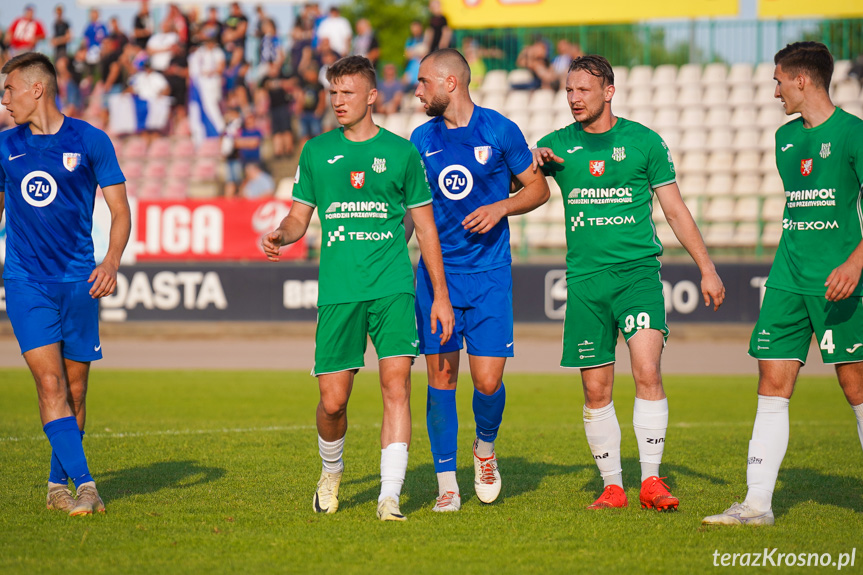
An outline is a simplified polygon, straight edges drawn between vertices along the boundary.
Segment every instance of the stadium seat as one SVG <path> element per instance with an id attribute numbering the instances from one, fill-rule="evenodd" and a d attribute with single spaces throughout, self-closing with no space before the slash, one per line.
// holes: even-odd
<path id="1" fill-rule="evenodd" d="M 704 221 L 709 222 L 729 222 L 733 221 L 735 201 L 731 196 L 717 196 L 710 199 L 702 216 Z"/>
<path id="2" fill-rule="evenodd" d="M 162 181 L 147 179 L 141 183 L 138 189 L 138 199 L 157 199 L 161 197 L 164 184 Z"/>
<path id="3" fill-rule="evenodd" d="M 783 217 L 786 201 L 783 193 L 782 195 L 770 196 L 765 198 L 761 216 L 763 221 L 768 222 L 781 222 Z"/>
<path id="4" fill-rule="evenodd" d="M 184 182 L 179 182 L 171 181 L 163 188 L 161 197 L 165 199 L 173 199 L 182 200 L 188 198 L 188 193 L 187 184 Z"/>
<path id="5" fill-rule="evenodd" d="M 621 106 L 629 106 L 629 102 L 630 92 L 629 88 L 625 87 L 619 87 L 615 86 L 615 92 L 613 96 L 612 104 L 615 108 L 619 108 Z"/>
<path id="6" fill-rule="evenodd" d="M 167 163 L 163 160 L 152 160 L 147 163 L 143 174 L 146 179 L 158 179 L 160 180 L 165 178 L 167 174 Z"/>
<path id="7" fill-rule="evenodd" d="M 677 73 L 677 69 L 676 65 L 666 64 L 655 67 L 650 83 L 655 87 L 673 86 L 676 80 Z"/>
<path id="8" fill-rule="evenodd" d="M 756 222 L 741 222 L 736 226 L 732 240 L 732 245 L 736 247 L 745 248 L 754 247 L 758 242 L 760 231 L 760 225 Z"/>
<path id="9" fill-rule="evenodd" d="M 723 84 L 712 84 L 705 87 L 703 98 L 703 104 L 709 108 L 714 107 L 725 107 L 729 106 L 728 97 L 728 88 Z"/>
<path id="10" fill-rule="evenodd" d="M 643 87 L 650 86 L 653 73 L 653 69 L 651 66 L 639 65 L 631 68 L 625 85 L 630 88 Z"/>
<path id="11" fill-rule="evenodd" d="M 733 147 L 739 151 L 760 151 L 761 146 L 760 140 L 762 131 L 755 127 L 747 127 L 745 128 L 738 128 L 735 133 L 733 144 Z"/>
<path id="12" fill-rule="evenodd" d="M 529 114 L 526 107 L 523 111 L 515 112 L 509 112 L 506 114 L 507 118 L 517 125 L 523 134 L 531 127 L 531 123 Z"/>
<path id="13" fill-rule="evenodd" d="M 132 159 L 125 159 L 122 163 L 122 171 L 127 180 L 133 180 L 141 178 L 143 175 L 143 163 L 140 161 Z"/>
<path id="14" fill-rule="evenodd" d="M 779 102 L 775 100 L 771 100 L 769 104 L 760 105 L 758 109 L 755 125 L 760 128 L 770 128 L 775 130 L 785 123 L 789 120 Z"/>
<path id="15" fill-rule="evenodd" d="M 712 151 L 731 150 L 734 137 L 731 129 L 726 127 L 715 127 L 710 130 L 707 141 L 707 148 Z"/>
<path id="16" fill-rule="evenodd" d="M 707 128 L 725 128 L 730 125 L 731 117 L 731 110 L 726 107 L 712 107 L 707 110 L 704 122 L 704 126 Z"/>
<path id="17" fill-rule="evenodd" d="M 775 85 L 765 85 L 759 85 L 756 90 L 753 103 L 757 105 L 774 104 L 781 108 L 781 105 L 775 97 Z"/>
<path id="18" fill-rule="evenodd" d="M 561 105 L 565 102 L 564 98 L 557 99 L 558 93 L 548 89 L 540 89 L 535 91 L 530 95 L 529 106 L 533 114 L 545 113 L 547 114 L 554 106 Z"/>
<path id="19" fill-rule="evenodd" d="M 738 198 L 735 203 L 732 218 L 735 222 L 756 222 L 760 220 L 760 209 L 761 199 L 756 196 Z"/>
<path id="20" fill-rule="evenodd" d="M 667 223 L 663 223 L 657 222 L 655 227 L 658 238 L 665 249 L 680 248 L 681 246 L 673 231 Z"/>
<path id="21" fill-rule="evenodd" d="M 768 175 L 776 173 L 777 168 L 775 161 L 775 153 L 761 153 L 761 160 L 759 164 L 759 171 L 763 177 Z M 763 181 L 762 184 L 762 191 L 763 189 Z"/>
<path id="22" fill-rule="evenodd" d="M 662 133 L 663 128 L 676 128 L 678 125 L 678 109 L 674 106 L 664 106 L 659 108 L 655 115 L 654 115 L 652 128 L 661 133 Z"/>
<path id="23" fill-rule="evenodd" d="M 174 180 L 183 181 L 191 178 L 192 170 L 192 165 L 187 161 L 182 160 L 171 163 L 167 171 L 167 176 L 169 180 Z"/>
<path id="24" fill-rule="evenodd" d="M 765 224 L 764 230 L 761 236 L 761 244 L 767 247 L 774 247 L 778 246 L 782 232 L 782 227 L 781 222 L 769 222 Z"/>
<path id="25" fill-rule="evenodd" d="M 653 94 L 653 90 L 648 86 L 639 86 L 628 89 L 626 100 L 627 105 L 632 108 L 639 107 L 654 107 Z"/>
<path id="26" fill-rule="evenodd" d="M 553 225 L 551 226 L 546 226 L 546 232 L 540 244 L 540 247 L 548 249 L 555 249 L 560 250 L 566 248 L 566 228 L 562 225 Z"/>
<path id="27" fill-rule="evenodd" d="M 678 173 L 682 175 L 693 175 L 706 173 L 707 169 L 707 155 L 705 151 L 697 150 L 683 152 L 681 160 L 677 166 Z"/>
<path id="28" fill-rule="evenodd" d="M 745 63 L 738 63 L 732 65 L 730 68 L 727 79 L 728 83 L 733 86 L 744 85 L 751 85 L 753 76 L 753 68 L 751 64 Z"/>
<path id="29" fill-rule="evenodd" d="M 509 89 L 509 84 L 507 81 L 507 72 L 504 70 L 489 70 L 484 77 L 482 85 L 480 89 L 484 93 L 498 93 L 506 91 Z"/>
<path id="30" fill-rule="evenodd" d="M 152 141 L 148 150 L 148 156 L 153 159 L 168 159 L 172 157 L 172 147 L 171 142 L 168 138 L 160 137 Z"/>
<path id="31" fill-rule="evenodd" d="M 679 120 L 679 125 L 681 129 L 692 128 L 704 129 L 706 115 L 704 110 L 701 106 L 693 107 L 683 107 Z"/>
<path id="32" fill-rule="evenodd" d="M 529 84 L 535 81 L 534 75 L 530 70 L 517 68 L 509 72 L 507 79 L 508 87 L 512 88 L 515 86 Z"/>
<path id="33" fill-rule="evenodd" d="M 735 155 L 732 170 L 738 177 L 753 176 L 759 176 L 759 185 L 750 191 L 756 194 L 760 188 L 760 178 L 762 155 L 759 151 L 750 151 L 752 150 L 742 151 L 738 150 Z M 741 133 L 738 130 L 738 135 Z"/>
<path id="34" fill-rule="evenodd" d="M 135 137 L 129 137 L 123 146 L 122 153 L 122 157 L 127 158 L 143 159 L 147 153 L 147 143 L 143 138 Z"/>
<path id="35" fill-rule="evenodd" d="M 613 70 L 615 78 L 615 86 L 624 86 L 628 83 L 629 73 L 629 68 L 622 66 L 615 66 Z"/>
<path id="36" fill-rule="evenodd" d="M 704 239 L 708 247 L 728 247 L 734 245 L 735 228 L 735 224 L 731 222 L 716 222 L 710 224 L 707 228 Z"/>
<path id="37" fill-rule="evenodd" d="M 408 118 L 410 117 L 398 112 L 385 116 L 382 123 L 382 126 L 389 131 L 400 136 L 405 137 L 409 137 L 405 135 L 407 132 L 406 127 Z"/>
<path id="38" fill-rule="evenodd" d="M 562 110 L 556 113 L 554 117 L 553 124 L 553 129 L 559 129 L 567 126 L 575 122 L 574 121 L 571 111 L 567 110 Z"/>
<path id="39" fill-rule="evenodd" d="M 427 122 L 429 118 L 424 112 L 415 112 L 411 114 L 405 127 L 406 133 L 411 133 L 418 127 L 423 124 Z"/>
<path id="40" fill-rule="evenodd" d="M 834 62 L 834 68 L 833 79 L 839 81 L 847 79 L 850 70 L 853 64 L 851 60 L 838 60 Z"/>
<path id="41" fill-rule="evenodd" d="M 685 174 L 678 177 L 678 185 L 683 196 L 687 198 L 693 197 L 691 198 L 702 196 L 706 194 L 707 184 L 707 176 L 700 174 Z M 693 209 L 691 205 L 689 209 Z"/>
<path id="42" fill-rule="evenodd" d="M 715 84 L 725 86 L 727 85 L 728 68 L 725 64 L 719 63 L 710 63 L 704 69 L 701 79 L 701 83 L 706 86 L 714 85 Z"/>
<path id="43" fill-rule="evenodd" d="M 757 108 L 753 107 L 751 100 L 747 105 L 738 105 L 733 109 L 729 126 L 736 128 L 750 128 L 756 125 L 757 115 Z"/>
<path id="44" fill-rule="evenodd" d="M 194 142 L 188 138 L 180 138 L 175 144 L 172 152 L 173 158 L 191 158 L 195 156 L 195 151 Z"/>
<path id="45" fill-rule="evenodd" d="M 682 151 L 680 145 L 682 137 L 680 130 L 673 128 L 665 128 L 661 131 L 660 135 L 672 153 L 673 159 L 676 162 L 681 157 Z"/>
<path id="46" fill-rule="evenodd" d="M 702 128 L 688 128 L 683 133 L 682 140 L 680 146 L 684 151 L 697 150 L 702 150 L 706 149 L 707 139 L 707 132 Z"/>
<path id="47" fill-rule="evenodd" d="M 860 85 L 856 80 L 852 79 L 838 82 L 835 87 L 833 96 L 833 100 L 836 105 L 844 108 L 847 104 L 860 102 L 861 92 Z"/>
<path id="48" fill-rule="evenodd" d="M 776 82 L 773 78 L 775 67 L 772 61 L 768 62 L 762 62 L 757 65 L 753 73 L 752 82 L 760 87 L 769 85 L 771 88 L 775 87 Z"/>
<path id="49" fill-rule="evenodd" d="M 677 88 L 672 84 L 663 84 L 655 88 L 653 94 L 653 106 L 658 109 L 669 107 L 676 108 L 677 104 Z"/>
<path id="50" fill-rule="evenodd" d="M 761 195 L 769 198 L 774 197 L 780 198 L 784 203 L 784 183 L 776 170 L 774 164 L 774 169 L 765 175 L 764 175 L 761 186 Z"/>
<path id="51" fill-rule="evenodd" d="M 685 85 L 680 88 L 676 102 L 679 107 L 688 107 L 692 106 L 699 107 L 703 107 L 702 96 L 702 90 L 700 85 L 695 84 L 691 85 Z"/>
<path id="52" fill-rule="evenodd" d="M 728 100 L 729 104 L 737 106 L 744 105 L 752 106 L 753 104 L 755 92 L 753 86 L 749 83 L 736 85 L 732 83 L 731 91 Z"/>
<path id="53" fill-rule="evenodd" d="M 706 173 L 711 174 L 729 175 L 733 173 L 733 166 L 734 154 L 732 150 L 717 150 L 709 149 L 709 154 L 706 165 Z"/>
<path id="54" fill-rule="evenodd" d="M 702 70 L 700 64 L 693 64 L 691 63 L 682 65 L 679 69 L 676 78 L 676 83 L 682 87 L 693 85 L 700 85 L 701 81 Z"/>
<path id="55" fill-rule="evenodd" d="M 652 125 L 654 110 L 652 106 L 639 106 L 630 108 L 629 119 L 636 122 L 640 123 L 645 126 L 649 127 Z"/>
<path id="56" fill-rule="evenodd" d="M 216 160 L 211 158 L 203 158 L 195 162 L 192 169 L 191 178 L 194 181 L 203 182 L 216 180 L 218 176 L 218 164 Z"/>
<path id="57" fill-rule="evenodd" d="M 706 189 L 706 194 L 712 197 L 729 197 L 733 194 L 734 186 L 734 180 L 733 175 L 730 173 L 714 173 L 709 176 Z"/>
<path id="58" fill-rule="evenodd" d="M 277 199 L 284 200 L 292 200 L 292 193 L 294 182 L 294 177 L 287 177 L 285 178 L 281 178 L 278 182 L 275 194 L 274 194 Z"/>
<path id="59" fill-rule="evenodd" d="M 499 93 L 486 93 L 483 102 L 483 107 L 492 109 L 501 113 L 504 113 L 505 101 L 506 99 L 504 91 Z"/>
<path id="60" fill-rule="evenodd" d="M 858 102 L 854 103 L 848 103 L 842 108 L 847 112 L 856 116 L 859 118 L 863 117 L 863 102 Z"/>
<path id="61" fill-rule="evenodd" d="M 761 137 L 759 142 L 759 146 L 762 152 L 768 152 L 773 153 L 775 146 L 775 136 L 776 128 L 764 128 L 761 132 Z"/>
<path id="62" fill-rule="evenodd" d="M 207 138 L 201 143 L 198 149 L 198 157 L 221 158 L 221 139 L 217 137 L 214 138 Z"/>
<path id="63" fill-rule="evenodd" d="M 527 91 L 517 90 L 512 90 L 505 97 L 503 112 L 506 114 L 518 113 L 529 113 L 529 103 L 532 93 Z"/>

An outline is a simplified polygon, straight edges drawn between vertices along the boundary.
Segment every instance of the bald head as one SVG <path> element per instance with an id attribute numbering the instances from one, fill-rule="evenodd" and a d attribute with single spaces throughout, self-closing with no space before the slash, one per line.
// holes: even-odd
<path id="1" fill-rule="evenodd" d="M 423 58 L 422 64 L 428 64 L 436 75 L 443 77 L 453 76 L 457 79 L 459 87 L 467 90 L 471 77 L 469 65 L 461 53 L 454 49 L 450 48 L 443 48 L 430 53 Z"/>

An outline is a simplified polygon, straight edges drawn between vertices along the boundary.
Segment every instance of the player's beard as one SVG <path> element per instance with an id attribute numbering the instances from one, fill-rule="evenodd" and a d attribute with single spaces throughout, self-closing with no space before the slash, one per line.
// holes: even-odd
<path id="1" fill-rule="evenodd" d="M 583 126 L 589 126 L 596 121 L 601 117 L 605 109 L 605 104 L 604 101 L 601 105 L 594 110 L 588 110 L 589 116 L 579 122 Z"/>
<path id="2" fill-rule="evenodd" d="M 428 108 L 426 111 L 427 115 L 431 117 L 438 117 L 443 115 L 447 108 L 450 102 L 450 97 L 446 94 L 442 95 L 434 95 L 428 103 Z"/>

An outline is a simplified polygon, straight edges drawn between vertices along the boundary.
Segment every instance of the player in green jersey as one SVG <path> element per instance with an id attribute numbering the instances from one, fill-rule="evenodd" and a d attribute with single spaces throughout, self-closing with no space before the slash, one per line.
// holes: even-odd
<path id="1" fill-rule="evenodd" d="M 341 128 L 311 139 L 302 151 L 293 193 L 294 204 L 278 228 L 264 237 L 261 243 L 269 260 L 278 262 L 280 247 L 296 242 L 304 235 L 316 206 L 321 223 L 322 235 L 314 376 L 318 377 L 320 396 L 316 418 L 323 469 L 312 501 L 315 512 L 334 513 L 338 507 L 338 491 L 344 468 L 342 456 L 347 424 L 346 410 L 355 374 L 361 366 L 369 335 L 379 356 L 380 380 L 384 407 L 381 437 L 381 492 L 376 513 L 381 520 L 405 520 L 399 509 L 399 497 L 405 476 L 411 432 L 410 400 L 410 368 L 419 351 L 414 306 L 414 280 L 402 221 L 409 208 L 423 257 L 432 279 L 434 298 L 429 320 L 443 342 L 449 339 L 455 322 L 446 286 L 440 246 L 422 161 L 414 145 L 374 124 L 371 111 L 377 95 L 375 69 L 365 57 L 351 56 L 337 61 L 327 72 L 332 107 Z"/>
<path id="2" fill-rule="evenodd" d="M 786 203 L 781 240 L 767 282 L 759 318 L 751 336 L 749 354 L 759 360 L 759 376 L 757 410 L 748 453 L 747 477 L 748 491 L 744 503 L 735 503 L 721 514 L 704 518 L 703 524 L 732 525 L 773 525 L 772 499 L 777 477 L 789 441 L 789 404 L 800 366 L 804 365 L 814 332 L 824 363 L 834 364 L 840 385 L 856 416 L 858 432 L 863 445 L 863 307 L 861 303 L 861 270 L 863 266 L 863 213 L 861 209 L 861 185 L 863 181 L 863 120 L 836 108 L 828 95 L 834 60 L 826 46 L 815 42 L 798 42 L 785 47 L 775 55 L 775 97 L 782 101 L 787 115 L 801 114 L 776 131 L 776 164 L 785 187 Z"/>
<path id="3" fill-rule="evenodd" d="M 668 405 L 661 378 L 660 358 L 668 334 L 658 257 L 663 252 L 651 219 L 654 193 L 673 231 L 699 267 L 705 304 L 719 308 L 726 294 L 695 223 L 679 192 L 670 152 L 658 134 L 640 124 L 612 115 L 611 102 L 615 91 L 613 70 L 603 56 L 590 55 L 573 60 L 566 81 L 567 101 L 576 122 L 541 139 L 534 151 L 534 165 L 555 178 L 562 191 L 566 217 L 568 298 L 564 328 L 562 366 L 580 368 L 585 397 L 583 417 L 588 442 L 606 487 L 589 509 L 625 507 L 629 504 L 623 489 L 620 450 L 621 434 L 612 399 L 616 339 L 621 330 L 629 347 L 636 392 L 633 420 L 641 461 L 640 501 L 643 508 L 676 509 L 679 503 L 659 476 L 668 420 Z"/>

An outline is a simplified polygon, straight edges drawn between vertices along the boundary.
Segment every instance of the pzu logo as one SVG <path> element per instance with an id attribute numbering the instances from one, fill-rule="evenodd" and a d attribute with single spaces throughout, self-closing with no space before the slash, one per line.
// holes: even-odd
<path id="1" fill-rule="evenodd" d="M 43 207 L 49 205 L 56 197 L 58 188 L 55 180 L 50 174 L 44 171 L 32 171 L 21 181 L 21 190 L 24 200 L 29 204 L 35 207 Z"/>
<path id="2" fill-rule="evenodd" d="M 439 187 L 444 195 L 451 200 L 460 200 L 466 197 L 472 191 L 473 183 L 473 177 L 470 171 L 462 165 L 451 165 L 446 168 L 439 174 L 438 183 Z"/>

